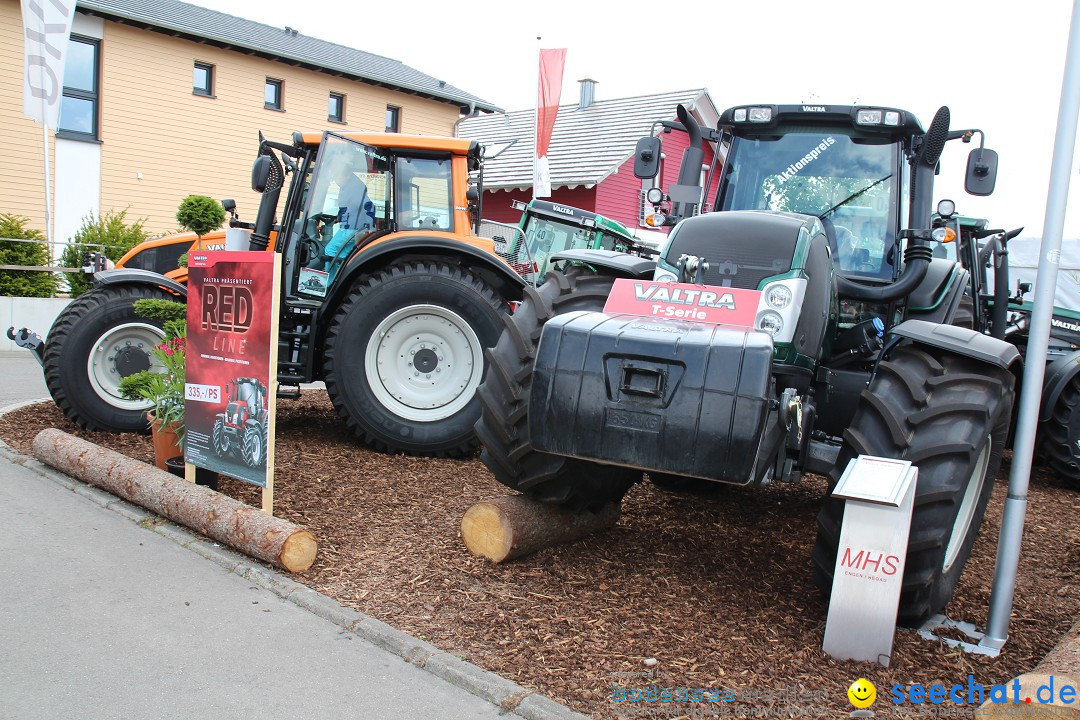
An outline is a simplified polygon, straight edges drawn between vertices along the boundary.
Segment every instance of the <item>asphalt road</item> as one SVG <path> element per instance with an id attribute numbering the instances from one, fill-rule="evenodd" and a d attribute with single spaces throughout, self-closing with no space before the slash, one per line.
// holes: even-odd
<path id="1" fill-rule="evenodd" d="M 0 718 L 260 718 L 506 718 L 500 708 L 362 639 L 120 515 L 19 464 L 0 458 L 0 611 Z M 40 368 L 28 353 L 0 353 L 0 407 L 47 396 Z"/>

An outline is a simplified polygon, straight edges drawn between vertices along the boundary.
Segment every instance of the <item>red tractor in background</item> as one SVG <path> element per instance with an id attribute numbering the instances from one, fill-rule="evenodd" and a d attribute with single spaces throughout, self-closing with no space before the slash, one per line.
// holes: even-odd
<path id="1" fill-rule="evenodd" d="M 219 457 L 227 457 L 238 453 L 248 467 L 259 467 L 265 463 L 268 438 L 268 418 L 267 387 L 255 378 L 238 378 L 227 385 L 228 404 L 224 412 L 217 414 L 212 433 L 213 450 Z"/>

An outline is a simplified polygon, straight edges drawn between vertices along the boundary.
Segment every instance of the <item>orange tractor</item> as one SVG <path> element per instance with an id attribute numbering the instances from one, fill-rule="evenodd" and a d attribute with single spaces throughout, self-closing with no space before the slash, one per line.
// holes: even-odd
<path id="1" fill-rule="evenodd" d="M 400 134 L 294 133 L 291 144 L 261 139 L 252 175 L 252 188 L 262 195 L 255 223 L 239 222 L 232 202 L 224 203 L 233 214 L 230 233 L 249 231 L 245 250 L 271 249 L 283 254 L 277 377 L 283 397 L 298 397 L 300 384 L 323 380 L 335 408 L 357 435 L 381 451 L 457 456 L 475 447 L 473 427 L 481 412 L 475 393 L 487 369 L 483 350 L 496 342 L 512 303 L 520 300 L 527 280 L 512 268 L 534 266 L 523 243 L 511 244 L 517 256 L 497 255 L 493 241 L 481 236 L 482 146 L 467 139 L 401 135 Z M 134 248 L 112 269 L 94 273 L 94 288 L 72 302 L 57 319 L 38 353 L 52 397 L 65 414 L 79 425 L 91 430 L 134 431 L 146 429 L 145 404 L 124 398 L 118 390 L 120 378 L 151 367 L 150 349 L 164 336 L 159 325 L 134 314 L 134 301 L 141 298 L 186 299 L 187 268 L 177 266 L 177 259 L 192 246 L 196 236 L 189 234 L 149 241 Z M 224 248 L 226 230 L 203 236 L 201 249 Z"/>

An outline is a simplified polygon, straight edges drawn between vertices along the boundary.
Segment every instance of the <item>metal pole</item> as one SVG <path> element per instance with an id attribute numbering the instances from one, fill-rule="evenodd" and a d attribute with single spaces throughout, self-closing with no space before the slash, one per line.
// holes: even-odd
<path id="1" fill-rule="evenodd" d="M 1074 0 L 1051 172 L 1029 339 L 1008 490 L 1000 535 L 987 631 L 979 645 L 999 650 L 1006 641 L 1013 602 L 1037 423 L 1045 370 L 1048 342 L 1059 264 L 1060 252 L 1080 106 L 1080 0 Z"/>
<path id="2" fill-rule="evenodd" d="M 51 195 L 50 172 L 49 149 L 48 135 L 49 129 L 47 121 L 42 123 L 43 133 L 44 168 L 45 210 L 45 219 L 46 235 L 50 256 L 50 265 L 55 259 L 55 248 L 53 242 L 53 231 L 51 215 Z"/>

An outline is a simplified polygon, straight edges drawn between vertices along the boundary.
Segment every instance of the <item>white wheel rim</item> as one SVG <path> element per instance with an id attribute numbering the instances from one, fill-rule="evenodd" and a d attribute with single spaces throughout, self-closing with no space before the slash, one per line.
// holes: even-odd
<path id="1" fill-rule="evenodd" d="M 972 474 L 967 483 L 967 487 L 954 523 L 943 561 L 943 572 L 948 572 L 956 561 L 965 540 L 979 502 L 985 482 L 985 476 L 992 449 L 992 439 L 988 434 L 984 447 L 977 460 Z"/>
<path id="2" fill-rule="evenodd" d="M 87 371 L 91 386 L 98 397 L 111 406 L 123 410 L 139 410 L 148 409 L 152 403 L 144 400 L 129 400 L 120 395 L 119 386 L 122 376 L 116 364 L 118 353 L 125 351 L 144 352 L 147 356 L 152 370 L 161 370 L 160 364 L 156 363 L 149 351 L 164 340 L 164 333 L 160 328 L 144 323 L 129 323 L 112 328 L 100 336 L 94 345 L 87 362 Z"/>
<path id="3" fill-rule="evenodd" d="M 379 402 L 396 416 L 412 421 L 431 422 L 451 417 L 465 407 L 473 397 L 481 379 L 483 367 L 483 351 L 478 336 L 468 323 L 455 313 L 443 307 L 425 304 L 409 306 L 395 311 L 380 323 L 369 340 L 365 356 L 365 371 L 368 383 Z"/>

